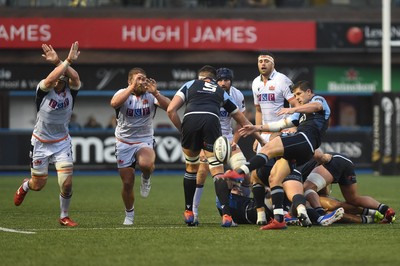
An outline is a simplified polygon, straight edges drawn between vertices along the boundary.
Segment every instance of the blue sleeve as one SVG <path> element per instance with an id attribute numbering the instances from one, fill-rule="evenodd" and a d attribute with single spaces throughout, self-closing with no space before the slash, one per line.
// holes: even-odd
<path id="1" fill-rule="evenodd" d="M 294 113 L 290 116 L 289 117 L 290 121 L 296 126 L 300 125 L 299 124 L 300 118 L 302 114 L 300 113 Z"/>
<path id="2" fill-rule="evenodd" d="M 330 108 L 325 98 L 321 96 L 317 95 L 315 95 L 311 100 L 310 102 L 317 102 L 321 103 L 321 104 L 323 108 L 324 114 L 325 114 L 324 117 L 326 120 L 329 119 L 331 113 Z"/>
<path id="3" fill-rule="evenodd" d="M 180 89 L 177 91 L 180 91 L 185 94 L 187 93 L 188 88 L 190 88 L 192 84 L 193 84 L 195 80 L 190 80 L 192 81 L 189 81 L 182 85 Z"/>

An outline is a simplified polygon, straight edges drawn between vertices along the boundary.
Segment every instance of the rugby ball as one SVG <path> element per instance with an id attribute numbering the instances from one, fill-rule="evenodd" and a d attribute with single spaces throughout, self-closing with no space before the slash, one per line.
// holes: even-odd
<path id="1" fill-rule="evenodd" d="M 229 160 L 231 156 L 231 146 L 229 140 L 224 136 L 219 136 L 214 143 L 213 150 L 215 158 L 221 163 L 222 163 L 226 164 Z"/>

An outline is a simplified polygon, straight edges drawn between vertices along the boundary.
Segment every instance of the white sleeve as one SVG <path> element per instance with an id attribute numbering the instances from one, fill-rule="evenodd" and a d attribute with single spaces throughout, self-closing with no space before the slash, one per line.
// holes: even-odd
<path id="1" fill-rule="evenodd" d="M 285 118 L 278 121 L 272 122 L 267 123 L 269 131 L 276 132 L 278 132 L 282 130 L 283 129 L 293 127 L 294 125 L 290 119 Z"/>

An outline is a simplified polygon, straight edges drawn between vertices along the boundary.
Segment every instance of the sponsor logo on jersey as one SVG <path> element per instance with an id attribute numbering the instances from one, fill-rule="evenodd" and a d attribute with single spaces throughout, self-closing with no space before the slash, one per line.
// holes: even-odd
<path id="1" fill-rule="evenodd" d="M 225 110 L 220 110 L 220 117 L 228 117 L 229 115 L 229 113 Z"/>
<path id="2" fill-rule="evenodd" d="M 258 96 L 258 101 L 261 102 L 275 102 L 275 94 L 273 93 L 264 93 L 259 95 Z"/>
<path id="3" fill-rule="evenodd" d="M 57 102 L 56 100 L 52 99 L 50 100 L 49 105 L 52 109 L 58 110 L 60 109 L 64 109 L 68 107 L 70 103 L 68 98 L 65 98 L 67 99 L 63 99 L 65 100 L 61 102 Z"/>
<path id="4" fill-rule="evenodd" d="M 132 109 L 128 108 L 126 112 L 126 116 L 131 117 L 139 117 L 146 116 L 150 115 L 150 107 L 146 107 L 142 108 Z"/>

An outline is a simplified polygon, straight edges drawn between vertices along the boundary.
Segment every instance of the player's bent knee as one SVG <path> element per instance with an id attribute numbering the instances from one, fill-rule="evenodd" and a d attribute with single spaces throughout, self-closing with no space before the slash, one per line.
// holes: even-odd
<path id="1" fill-rule="evenodd" d="M 31 174 L 32 178 L 37 179 L 47 179 L 48 175 L 48 170 L 47 168 L 37 169 L 31 168 Z"/>
<path id="2" fill-rule="evenodd" d="M 198 155 L 193 157 L 189 156 L 188 156 L 185 154 L 184 153 L 186 164 L 192 164 L 190 165 L 199 164 L 200 162 L 200 156 Z"/>
<path id="3" fill-rule="evenodd" d="M 326 181 L 320 174 L 314 173 L 309 173 L 311 174 L 307 177 L 307 181 L 309 181 L 314 184 L 317 188 L 317 192 L 321 190 L 325 187 L 326 187 Z"/>
<path id="4" fill-rule="evenodd" d="M 212 156 L 207 158 L 209 165 L 210 170 L 214 168 L 219 167 L 222 165 L 224 165 L 215 158 L 217 157 Z"/>
<path id="5" fill-rule="evenodd" d="M 230 166 L 231 166 L 234 170 L 239 168 L 241 166 L 245 164 L 247 160 L 242 152 L 240 152 L 233 155 L 232 156 L 229 161 Z"/>

